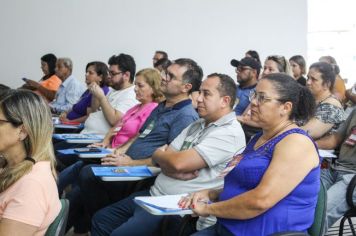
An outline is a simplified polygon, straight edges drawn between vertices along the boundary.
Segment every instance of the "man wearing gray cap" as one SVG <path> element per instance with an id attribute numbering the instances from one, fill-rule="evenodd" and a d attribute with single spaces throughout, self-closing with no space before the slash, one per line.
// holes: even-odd
<path id="1" fill-rule="evenodd" d="M 237 74 L 237 81 L 239 84 L 237 90 L 235 111 L 236 115 L 242 115 L 242 114 L 249 104 L 249 95 L 252 89 L 253 91 L 256 86 L 261 67 L 260 63 L 254 59 L 249 57 L 245 57 L 239 61 L 235 59 L 231 60 L 231 65 L 237 68 L 235 70 Z"/>

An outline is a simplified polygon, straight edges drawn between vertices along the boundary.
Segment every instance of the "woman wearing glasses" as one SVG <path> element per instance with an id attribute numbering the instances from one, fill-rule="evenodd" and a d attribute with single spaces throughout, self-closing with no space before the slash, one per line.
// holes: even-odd
<path id="1" fill-rule="evenodd" d="M 242 154 L 233 158 L 235 165 L 231 171 L 224 177 L 224 187 L 219 190 L 206 190 L 195 193 L 188 197 L 181 200 L 179 205 L 183 208 L 190 207 L 198 216 L 217 216 L 217 224 L 195 234 L 196 235 L 267 235 L 281 231 L 299 231 L 306 232 L 313 222 L 316 203 L 319 190 L 320 176 L 319 159 L 316 147 L 312 140 L 305 131 L 299 128 L 294 121 L 307 119 L 313 115 L 315 106 L 313 96 L 305 87 L 299 86 L 293 78 L 284 74 L 277 73 L 268 75 L 261 79 L 256 88 L 255 93 L 251 94 L 251 119 L 262 127 L 262 131 L 253 137 Z M 213 203 L 206 204 L 209 200 Z"/>
<path id="2" fill-rule="evenodd" d="M 61 207 L 56 186 L 55 175 L 55 160 L 51 141 L 53 129 L 50 110 L 45 101 L 38 95 L 32 92 L 24 90 L 8 90 L 0 94 L 0 179 L 0 235 L 44 235 L 48 227 L 59 213 Z"/>
<path id="3" fill-rule="evenodd" d="M 313 95 L 316 101 L 316 112 L 313 118 L 306 123 L 302 128 L 308 132 L 314 139 L 318 139 L 332 131 L 337 129 L 341 122 L 345 121 L 345 116 L 343 108 L 339 101 L 332 93 L 335 81 L 335 74 L 333 69 L 331 65 L 327 63 L 323 62 L 317 62 L 310 66 L 308 74 L 307 87 Z"/>
<path id="4" fill-rule="evenodd" d="M 263 71 L 261 75 L 261 78 L 263 78 L 270 74 L 277 73 L 284 73 L 288 75 L 292 75 L 292 74 L 288 60 L 283 56 L 276 55 L 272 55 L 267 57 L 264 63 Z M 249 105 L 241 116 L 237 116 L 237 120 L 242 124 L 243 129 L 245 133 L 245 137 L 247 141 L 254 135 L 261 130 L 259 125 L 251 119 L 251 109 L 250 105 Z"/>
<path id="5" fill-rule="evenodd" d="M 94 99 L 88 88 L 81 96 L 81 97 L 77 103 L 73 105 L 72 109 L 68 112 L 63 112 L 60 116 L 60 120 L 63 122 L 71 121 L 74 122 L 79 122 L 81 123 L 85 121 L 88 116 L 91 112 L 96 110 L 99 105 L 98 100 Z M 88 86 L 94 83 L 99 85 L 102 89 L 105 95 L 109 92 L 109 88 L 107 85 L 108 71 L 109 71 L 107 66 L 104 62 L 95 61 L 87 64 L 86 69 L 86 73 L 85 75 L 86 79 L 85 81 Z"/>

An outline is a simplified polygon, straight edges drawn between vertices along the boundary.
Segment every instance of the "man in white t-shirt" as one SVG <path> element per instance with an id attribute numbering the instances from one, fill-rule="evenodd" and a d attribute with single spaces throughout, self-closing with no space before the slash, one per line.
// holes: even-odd
<path id="1" fill-rule="evenodd" d="M 159 148 L 152 154 L 152 161 L 161 167 L 161 171 L 151 189 L 130 195 L 129 197 L 98 211 L 92 219 L 92 235 L 155 235 L 159 229 L 163 216 L 152 215 L 134 203 L 133 198 L 137 196 L 153 196 L 188 193 L 203 189 L 218 188 L 224 184 L 221 176 L 227 164 L 237 150 L 241 150 L 245 145 L 244 133 L 232 109 L 235 101 L 236 91 L 236 86 L 233 80 L 229 76 L 215 73 L 210 75 L 203 82 L 200 88 L 200 93 L 197 99 L 197 109 L 201 118 L 190 125 L 177 136 L 170 145 Z M 203 218 L 198 225 L 199 229 L 206 227 L 215 222 Z"/>
<path id="2" fill-rule="evenodd" d="M 136 66 L 134 60 L 130 55 L 124 54 L 119 54 L 121 55 L 111 57 L 108 62 L 109 66 L 109 75 L 108 79 L 109 84 L 112 89 L 106 96 L 100 86 L 94 83 L 89 86 L 89 92 L 100 102 L 96 112 L 90 114 L 85 123 L 83 133 L 89 133 L 106 134 L 109 130 L 112 127 L 119 121 L 126 112 L 129 109 L 138 103 L 135 95 L 133 83 L 134 79 Z"/>
<path id="3" fill-rule="evenodd" d="M 93 98 L 99 102 L 99 106 L 95 109 L 96 111 L 90 114 L 85 123 L 82 133 L 93 133 L 105 135 L 109 130 L 112 127 L 116 124 L 129 109 L 138 103 L 134 90 L 133 84 L 136 67 L 134 59 L 130 55 L 124 54 L 119 54 L 121 55 L 111 57 L 108 62 L 109 66 L 109 75 L 108 80 L 111 90 L 106 96 L 100 86 L 94 83 L 90 85 L 88 89 L 93 94 Z M 67 155 L 56 152 L 57 168 L 59 171 L 76 162 L 79 158 L 75 155 Z M 54 149 L 57 150 L 86 146 L 88 144 L 70 144 L 63 141 L 54 144 Z"/>

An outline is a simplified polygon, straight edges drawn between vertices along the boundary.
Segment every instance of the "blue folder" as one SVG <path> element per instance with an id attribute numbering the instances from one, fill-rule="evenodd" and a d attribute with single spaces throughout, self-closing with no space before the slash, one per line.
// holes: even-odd
<path id="1" fill-rule="evenodd" d="M 149 177 L 154 175 L 152 173 L 147 166 L 132 166 L 112 167 L 107 167 L 101 166 L 103 167 L 91 167 L 93 172 L 95 176 L 102 177 Z"/>
<path id="2" fill-rule="evenodd" d="M 103 148 L 97 148 L 100 149 L 100 152 L 86 152 L 85 154 L 89 156 L 90 155 L 104 154 L 108 154 L 112 153 L 112 150 L 110 150 Z M 80 153 L 74 151 L 74 149 L 64 149 L 60 150 L 56 150 L 60 153 L 66 155 L 79 155 Z"/>

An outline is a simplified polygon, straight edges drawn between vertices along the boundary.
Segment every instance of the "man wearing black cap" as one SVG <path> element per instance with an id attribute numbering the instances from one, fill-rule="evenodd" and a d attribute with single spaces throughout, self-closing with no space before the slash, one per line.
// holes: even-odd
<path id="1" fill-rule="evenodd" d="M 235 59 L 231 60 L 231 65 L 237 68 L 235 70 L 237 74 L 237 82 L 239 83 L 237 91 L 235 111 L 236 115 L 242 115 L 242 114 L 249 104 L 249 97 L 250 91 L 254 89 L 257 83 L 257 82 L 261 67 L 260 63 L 254 59 L 249 57 L 245 57 L 239 61 Z"/>

